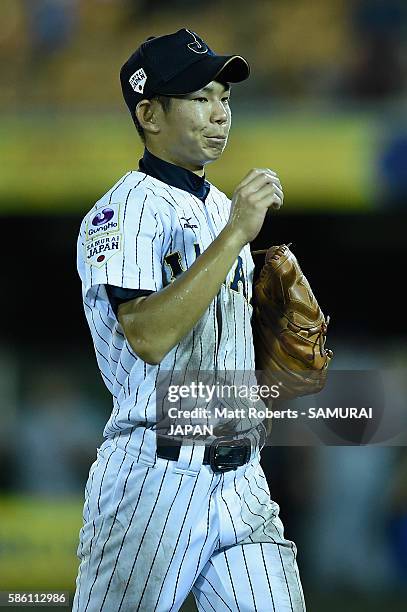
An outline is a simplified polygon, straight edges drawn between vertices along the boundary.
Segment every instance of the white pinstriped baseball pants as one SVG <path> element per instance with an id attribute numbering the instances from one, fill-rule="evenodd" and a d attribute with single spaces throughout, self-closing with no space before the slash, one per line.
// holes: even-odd
<path id="1" fill-rule="evenodd" d="M 80 562 L 73 608 L 73 612 L 154 612 L 172 612 L 178 610 L 192 589 L 199 611 L 268 612 L 304 612 L 305 607 L 296 560 L 295 544 L 284 539 L 282 523 L 278 516 L 279 506 L 271 500 L 266 480 L 259 463 L 259 453 L 253 453 L 250 462 L 234 471 L 218 474 L 213 473 L 210 466 L 202 465 L 203 447 L 182 446 L 178 462 L 155 458 L 155 433 L 141 428 L 130 437 L 125 435 L 106 441 L 98 451 L 98 457 L 91 468 L 85 494 L 84 519 L 78 550 Z"/>

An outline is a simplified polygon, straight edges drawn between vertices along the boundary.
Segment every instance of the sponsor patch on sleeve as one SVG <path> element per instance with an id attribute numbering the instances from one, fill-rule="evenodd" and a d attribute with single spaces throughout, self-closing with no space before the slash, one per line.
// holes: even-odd
<path id="1" fill-rule="evenodd" d="M 88 264 L 98 267 L 102 266 L 112 257 L 123 250 L 123 237 L 120 225 L 120 203 L 116 204 L 111 204 L 91 213 L 86 224 L 85 239 L 85 259 Z"/>

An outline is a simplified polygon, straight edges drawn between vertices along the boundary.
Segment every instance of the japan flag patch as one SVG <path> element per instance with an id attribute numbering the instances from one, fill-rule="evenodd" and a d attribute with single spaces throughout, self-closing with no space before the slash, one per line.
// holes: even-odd
<path id="1" fill-rule="evenodd" d="M 139 93 L 143 93 L 147 78 L 147 76 L 143 68 L 140 68 L 130 77 L 129 82 L 130 85 L 135 92 Z"/>
<path id="2" fill-rule="evenodd" d="M 118 253 L 122 252 L 123 244 L 123 235 L 120 226 L 120 203 L 110 203 L 96 211 L 91 211 L 86 224 L 85 239 L 85 261 L 89 265 L 100 267 L 106 264 L 108 260 Z"/>

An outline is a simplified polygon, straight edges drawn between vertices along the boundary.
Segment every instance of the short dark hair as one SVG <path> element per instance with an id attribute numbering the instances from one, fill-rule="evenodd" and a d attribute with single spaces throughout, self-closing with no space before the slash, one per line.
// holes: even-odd
<path id="1" fill-rule="evenodd" d="M 163 109 L 164 113 L 167 113 L 171 105 L 171 97 L 167 96 L 160 95 L 156 95 L 148 99 L 153 100 L 157 100 L 161 105 Z M 138 120 L 135 111 L 134 114 L 133 119 L 138 133 L 144 145 L 146 141 L 144 130 L 140 124 Z"/>

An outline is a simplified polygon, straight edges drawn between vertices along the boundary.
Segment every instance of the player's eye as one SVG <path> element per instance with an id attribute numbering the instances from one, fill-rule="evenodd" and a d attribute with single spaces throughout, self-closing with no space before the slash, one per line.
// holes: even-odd
<path id="1" fill-rule="evenodd" d="M 228 96 L 223 98 L 222 97 L 222 102 L 225 102 L 223 103 L 229 104 L 230 102 L 230 97 Z"/>
<path id="2" fill-rule="evenodd" d="M 198 97 L 193 99 L 194 101 L 207 102 L 208 100 L 207 98 L 203 97 Z"/>

